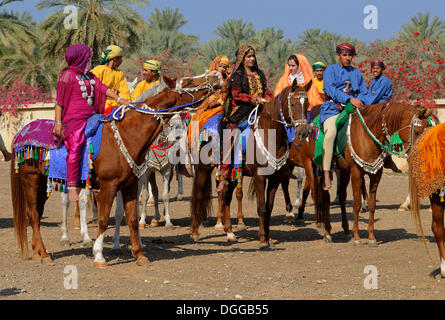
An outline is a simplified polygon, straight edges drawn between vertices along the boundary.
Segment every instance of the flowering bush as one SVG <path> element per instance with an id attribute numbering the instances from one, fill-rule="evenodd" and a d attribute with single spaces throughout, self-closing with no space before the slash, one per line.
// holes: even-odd
<path id="1" fill-rule="evenodd" d="M 39 103 L 49 103 L 53 101 L 53 98 L 49 95 L 42 92 L 42 87 L 35 88 L 29 85 L 24 83 L 21 78 L 21 75 L 17 75 L 18 78 L 12 77 L 6 85 L 0 84 L 0 103 L 1 113 L 8 112 L 15 114 L 18 107 L 26 107 L 30 104 Z"/>
<path id="2" fill-rule="evenodd" d="M 393 85 L 393 101 L 397 102 L 412 103 L 429 107 L 435 107 L 435 103 L 434 99 L 441 98 L 445 90 L 443 67 L 445 63 L 445 58 L 439 45 L 438 41 L 431 41 L 427 39 L 418 39 L 419 33 L 417 32 L 409 37 L 408 41 L 403 41 L 398 39 L 385 44 L 377 45 L 373 43 L 363 52 L 366 58 L 357 64 L 368 84 L 372 78 L 370 63 L 373 59 L 378 59 L 384 61 L 386 68 L 384 73 L 391 81 Z"/>

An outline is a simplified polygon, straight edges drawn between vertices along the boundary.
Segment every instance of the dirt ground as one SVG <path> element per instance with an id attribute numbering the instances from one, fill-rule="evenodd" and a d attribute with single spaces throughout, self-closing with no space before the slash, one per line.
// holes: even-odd
<path id="1" fill-rule="evenodd" d="M 74 207 L 70 206 L 69 223 L 70 246 L 61 246 L 61 213 L 60 194 L 53 193 L 47 203 L 41 224 L 44 242 L 54 261 L 48 265 L 21 259 L 14 235 L 9 176 L 9 164 L 1 161 L 0 169 L 0 299 L 48 299 L 52 300 L 71 299 L 202 300 L 230 300 L 373 299 L 445 299 L 445 280 L 429 275 L 440 266 L 437 251 L 431 229 L 431 214 L 426 201 L 422 202 L 422 217 L 427 243 L 432 259 L 430 259 L 418 234 L 410 212 L 398 212 L 397 208 L 407 195 L 408 180 L 406 175 L 384 175 L 377 194 L 376 231 L 378 246 L 354 245 L 344 239 L 341 227 L 339 206 L 331 206 L 331 214 L 333 243 L 325 243 L 314 221 L 314 208 L 310 199 L 303 223 L 284 224 L 285 205 L 281 190 L 277 194 L 271 225 L 271 235 L 275 242 L 273 250 L 258 251 L 258 222 L 255 202 L 244 199 L 243 204 L 248 230 L 236 231 L 239 241 L 228 245 L 225 235 L 214 228 L 217 201 L 213 200 L 214 213 L 208 227 L 201 227 L 201 243 L 193 243 L 189 237 L 189 197 L 191 190 L 191 179 L 185 179 L 185 200 L 170 202 L 172 221 L 176 228 L 167 231 L 163 226 L 142 230 L 142 237 L 146 255 L 151 262 L 150 267 L 138 267 L 130 251 L 127 225 L 121 228 L 122 253 L 116 254 L 111 252 L 114 229 L 114 211 L 106 233 L 104 255 L 109 265 L 107 269 L 98 270 L 93 267 L 92 247 L 81 247 L 80 230 L 74 230 Z M 361 238 L 367 237 L 368 213 L 360 217 Z M 93 240 L 97 233 L 96 225 L 89 222 L 89 233 Z M 350 229 L 353 221 L 351 202 L 347 202 Z M 77 289 L 67 279 L 74 275 L 77 270 Z M 291 197 L 295 199 L 296 180 L 291 183 Z M 172 180 L 172 195 L 176 195 L 177 183 Z M 232 217 L 236 216 L 236 206 L 232 206 Z M 154 213 L 150 207 L 148 223 Z M 350 185 L 347 199 L 352 199 Z M 28 227 L 28 240 L 32 234 Z M 378 274 L 371 282 L 369 277 Z"/>

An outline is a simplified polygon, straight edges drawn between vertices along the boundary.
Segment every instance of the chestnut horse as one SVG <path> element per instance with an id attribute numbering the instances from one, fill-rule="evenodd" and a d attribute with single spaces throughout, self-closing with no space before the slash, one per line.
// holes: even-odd
<path id="1" fill-rule="evenodd" d="M 428 118 L 431 114 L 431 110 L 425 108 L 399 103 L 383 103 L 363 107 L 349 116 L 348 141 L 346 146 L 344 159 L 335 158 L 334 163 L 340 171 L 340 180 L 339 201 L 344 204 L 346 199 L 346 189 L 350 179 L 352 183 L 354 222 L 353 230 L 354 244 L 360 244 L 359 228 L 358 224 L 362 198 L 362 185 L 365 173 L 370 177 L 369 200 L 368 244 L 373 245 L 377 244 L 374 232 L 374 218 L 376 203 L 376 194 L 383 170 L 383 162 L 386 155 L 390 153 L 402 156 L 407 154 L 418 137 L 428 125 Z M 330 199 L 329 192 L 321 188 L 324 184 L 323 175 L 316 175 L 314 180 L 316 203 L 316 217 L 321 215 L 325 230 L 324 240 L 331 242 L 332 238 L 330 234 L 331 228 L 329 216 L 329 207 Z M 397 132 L 403 143 L 404 151 L 397 152 L 385 146 L 385 141 L 389 142 L 390 136 Z M 349 236 L 349 230 L 346 212 L 342 208 L 342 225 L 345 235 Z M 316 168 L 315 173 L 322 168 Z M 360 121 L 359 113 L 362 119 Z"/>
<path id="2" fill-rule="evenodd" d="M 119 189 L 122 193 L 127 223 L 130 230 L 132 253 L 136 259 L 137 265 L 147 265 L 150 261 L 144 256 L 139 240 L 138 218 L 136 213 L 138 176 L 143 170 L 142 165 L 149 147 L 153 142 L 161 130 L 163 121 L 168 121 L 172 114 L 164 114 L 159 112 L 178 106 L 183 109 L 186 104 L 196 103 L 216 87 L 222 87 L 221 74 L 211 75 L 207 73 L 203 76 L 192 78 L 183 78 L 177 81 L 175 89 L 165 88 L 158 94 L 147 99 L 139 110 L 132 108 L 126 113 L 122 121 L 112 121 L 104 124 L 102 138 L 102 145 L 99 153 L 93 164 L 94 168 L 93 175 L 100 190 L 97 196 L 98 206 L 98 234 L 93 249 L 95 267 L 100 268 L 106 267 L 106 262 L 103 256 L 103 248 L 104 234 L 108 226 L 108 220 L 114 198 Z M 14 169 L 14 161 L 11 161 L 11 185 L 15 232 L 23 256 L 28 256 L 27 225 L 28 218 L 33 230 L 32 242 L 33 258 L 45 261 L 50 259 L 43 242 L 40 231 L 40 222 L 48 196 L 46 191 L 47 177 L 45 173 L 44 163 L 37 160 L 31 160 L 20 165 L 20 170 L 16 173 Z"/>
<path id="3" fill-rule="evenodd" d="M 307 134 L 307 122 L 304 114 L 308 104 L 306 88 L 297 86 L 295 80 L 292 85 L 284 89 L 282 93 L 264 105 L 263 109 L 257 114 L 248 139 L 253 142 L 248 143 L 246 165 L 243 160 L 243 174 L 253 176 L 250 189 L 252 195 L 256 193 L 257 201 L 257 210 L 259 218 L 259 229 L 260 247 L 268 247 L 270 239 L 269 228 L 270 220 L 275 194 L 286 168 L 282 168 L 288 159 L 289 146 L 286 128 L 293 127 L 296 136 L 303 140 Z M 200 240 L 198 230 L 200 223 L 207 218 L 211 192 L 211 173 L 215 165 L 201 163 L 195 165 L 191 203 L 191 237 L 196 241 Z M 223 187 L 223 222 L 228 241 L 233 242 L 237 240 L 233 233 L 230 218 L 230 205 L 233 192 L 237 185 L 237 181 L 230 181 Z M 269 141 L 269 136 L 275 132 L 275 139 Z M 260 135 L 264 131 L 264 138 Z M 267 194 L 265 194 L 267 180 Z M 275 155 L 272 148 L 275 148 Z"/>

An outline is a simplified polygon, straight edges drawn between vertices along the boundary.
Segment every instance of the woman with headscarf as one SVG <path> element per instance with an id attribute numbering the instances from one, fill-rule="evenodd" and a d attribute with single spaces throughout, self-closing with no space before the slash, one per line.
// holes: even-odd
<path id="1" fill-rule="evenodd" d="M 223 104 L 224 117 L 220 127 L 220 132 L 223 132 L 223 128 L 231 130 L 239 128 L 242 130 L 246 127 L 249 115 L 254 108 L 259 105 L 263 105 L 268 102 L 272 95 L 267 88 L 266 78 L 264 74 L 259 68 L 257 62 L 254 48 L 249 45 L 243 45 L 236 51 L 236 60 L 234 69 L 227 83 L 227 95 Z M 217 192 L 221 191 L 229 178 L 231 166 L 230 161 L 224 157 L 230 156 L 231 151 L 228 155 L 222 155 L 223 159 L 220 168 L 221 179 L 217 188 Z M 225 142 L 230 144 L 230 141 Z"/>
<path id="2" fill-rule="evenodd" d="M 122 97 L 128 100 L 130 99 L 130 90 L 122 71 L 118 69 L 122 62 L 122 48 L 115 45 L 110 45 L 102 52 L 100 64 L 91 70 L 94 75 L 99 78 L 102 83 L 106 85 Z M 114 107 L 118 106 L 118 102 L 111 98 L 107 98 L 105 106 L 105 115 L 110 114 Z"/>
<path id="3" fill-rule="evenodd" d="M 306 86 L 313 78 L 312 69 L 308 61 L 303 55 L 299 54 L 292 54 L 287 60 L 285 66 L 285 70 L 282 76 L 279 80 L 275 88 L 274 92 L 274 96 L 278 96 L 284 88 L 292 85 L 293 81 L 296 80 L 298 86 Z M 308 111 L 310 111 L 314 106 L 322 104 L 324 100 L 318 91 L 316 86 L 313 81 L 307 92 L 309 103 Z"/>
<path id="4" fill-rule="evenodd" d="M 67 182 L 70 201 L 77 201 L 79 190 L 77 186 L 80 174 L 80 162 L 85 141 L 85 137 L 84 130 L 86 125 L 87 119 L 95 113 L 103 113 L 105 104 L 106 97 L 110 97 L 116 100 L 122 104 L 129 105 L 129 101 L 119 96 L 112 90 L 101 82 L 95 75 L 89 72 L 91 65 L 92 49 L 88 46 L 80 44 L 78 45 L 71 45 L 67 50 L 65 56 L 68 67 L 62 74 L 58 82 L 55 112 L 55 122 L 54 131 L 55 135 L 63 138 L 68 154 L 66 159 L 67 165 Z"/>

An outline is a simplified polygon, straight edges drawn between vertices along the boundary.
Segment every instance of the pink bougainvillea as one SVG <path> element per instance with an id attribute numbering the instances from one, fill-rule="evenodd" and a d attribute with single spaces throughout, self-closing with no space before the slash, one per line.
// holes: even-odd
<path id="1" fill-rule="evenodd" d="M 1 113 L 9 112 L 15 115 L 17 108 L 26 107 L 31 104 L 38 103 L 51 103 L 54 99 L 49 95 L 42 92 L 42 87 L 35 88 L 23 82 L 21 78 L 21 75 L 17 75 L 17 77 L 12 77 L 9 82 L 5 85 L 0 84 L 0 109 Z"/>

